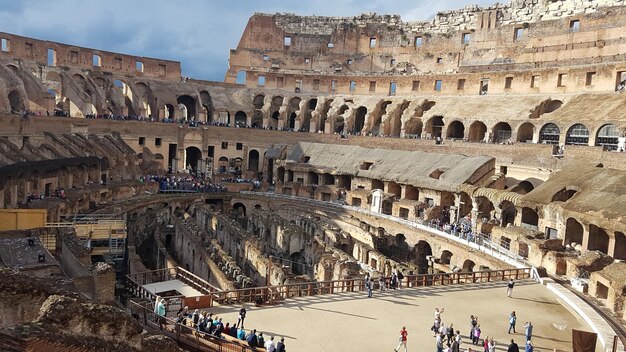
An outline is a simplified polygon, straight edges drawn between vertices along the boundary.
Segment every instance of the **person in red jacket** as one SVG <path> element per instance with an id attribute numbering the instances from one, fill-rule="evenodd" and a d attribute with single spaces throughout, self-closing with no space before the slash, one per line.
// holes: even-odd
<path id="1" fill-rule="evenodd" d="M 407 352 L 407 337 L 408 333 L 405 326 L 403 326 L 401 331 L 400 332 L 399 342 L 398 346 L 393 350 L 397 352 L 398 352 L 401 346 L 404 346 L 404 351 Z"/>

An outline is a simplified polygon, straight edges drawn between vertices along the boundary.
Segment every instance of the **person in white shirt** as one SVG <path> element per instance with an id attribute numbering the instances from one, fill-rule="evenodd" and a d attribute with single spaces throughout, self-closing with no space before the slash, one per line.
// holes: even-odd
<path id="1" fill-rule="evenodd" d="M 265 346 L 264 346 L 267 352 L 275 352 L 276 350 L 276 348 L 274 342 L 274 336 L 270 336 L 272 337 L 267 341 L 265 342 Z"/>

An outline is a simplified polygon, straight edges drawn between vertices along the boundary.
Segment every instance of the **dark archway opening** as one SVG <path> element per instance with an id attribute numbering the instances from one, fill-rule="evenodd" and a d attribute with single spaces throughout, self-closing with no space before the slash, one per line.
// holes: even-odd
<path id="1" fill-rule="evenodd" d="M 259 167 L 259 152 L 256 150 L 252 150 L 249 152 L 248 159 L 248 170 L 251 171 L 258 171 Z"/>
<path id="2" fill-rule="evenodd" d="M 357 109 L 355 116 L 353 131 L 354 133 L 358 133 L 362 132 L 365 122 L 365 117 L 367 113 L 367 108 L 362 106 Z"/>
<path id="3" fill-rule="evenodd" d="M 246 127 L 247 123 L 247 117 L 246 113 L 242 111 L 239 111 L 235 113 L 235 127 Z"/>
<path id="4" fill-rule="evenodd" d="M 185 149 L 186 163 L 186 168 L 188 169 L 190 173 L 194 173 L 199 171 L 198 169 L 199 163 L 202 159 L 202 154 L 200 150 L 196 147 L 189 147 Z"/>
<path id="5" fill-rule="evenodd" d="M 464 137 L 464 124 L 459 121 L 454 121 L 449 124 L 449 125 L 447 129 L 446 137 L 449 139 L 462 140 Z"/>
<path id="6" fill-rule="evenodd" d="M 487 129 L 486 125 L 480 121 L 476 121 L 470 125 L 469 136 L 469 138 L 468 138 L 470 142 L 479 142 L 484 141 Z"/>
<path id="7" fill-rule="evenodd" d="M 197 120 L 196 102 L 194 98 L 188 95 L 182 95 L 177 98 L 177 103 L 179 104 L 183 104 L 186 108 L 187 112 L 187 116 L 186 117 L 188 121 Z"/>
<path id="8" fill-rule="evenodd" d="M 11 111 L 16 112 L 24 111 L 25 107 L 24 100 L 19 92 L 15 90 L 14 90 L 10 92 L 9 91 L 8 97 L 10 105 Z"/>

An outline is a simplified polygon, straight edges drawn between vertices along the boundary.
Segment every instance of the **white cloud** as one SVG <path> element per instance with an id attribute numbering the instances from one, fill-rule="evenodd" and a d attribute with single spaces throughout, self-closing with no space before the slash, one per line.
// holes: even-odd
<path id="1" fill-rule="evenodd" d="M 267 0 L 263 1 L 241 0 L 236 2 L 191 0 L 183 1 L 154 0 L 150 1 L 114 0 L 103 1 L 87 0 L 0 0 L 0 30 L 21 35 L 82 46 L 137 55 L 182 61 L 184 75 L 202 79 L 222 80 L 226 70 L 229 50 L 236 47 L 249 17 L 255 12 L 290 12 L 304 15 L 353 16 L 366 12 L 375 12 L 383 14 L 400 14 L 404 20 L 429 20 L 437 11 L 457 9 L 475 3 L 483 6 L 493 4 L 492 0 L 402 0 L 393 2 L 385 0 L 321 0 L 303 1 Z"/>

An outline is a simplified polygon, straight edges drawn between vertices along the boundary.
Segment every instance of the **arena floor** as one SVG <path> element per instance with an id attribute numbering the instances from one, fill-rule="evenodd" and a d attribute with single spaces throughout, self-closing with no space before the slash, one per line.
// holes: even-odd
<path id="1" fill-rule="evenodd" d="M 433 322 L 435 307 L 445 308 L 442 318 L 443 324 L 453 323 L 463 336 L 462 350 L 483 351 L 474 348 L 468 338 L 470 324 L 469 315 L 478 315 L 483 337 L 495 337 L 498 351 L 506 351 L 512 337 L 523 351 L 524 341 L 524 323 L 530 320 L 534 326 L 533 340 L 536 351 L 571 350 L 571 328 L 591 331 L 587 324 L 568 310 L 544 287 L 531 281 L 517 282 L 512 299 L 506 296 L 505 282 L 488 284 L 404 289 L 381 292 L 375 291 L 372 299 L 361 293 L 348 293 L 291 299 L 278 306 L 262 307 L 247 306 L 246 329 L 256 329 L 263 332 L 266 339 L 274 335 L 277 341 L 284 336 L 287 351 L 392 351 L 398 344 L 399 331 L 404 324 L 408 328 L 408 351 L 435 351 L 435 339 L 430 329 Z M 236 323 L 238 307 L 222 306 L 209 309 L 225 322 Z M 517 334 L 508 334 L 508 316 L 515 309 L 517 317 Z M 601 350 L 599 343 L 596 350 Z"/>

